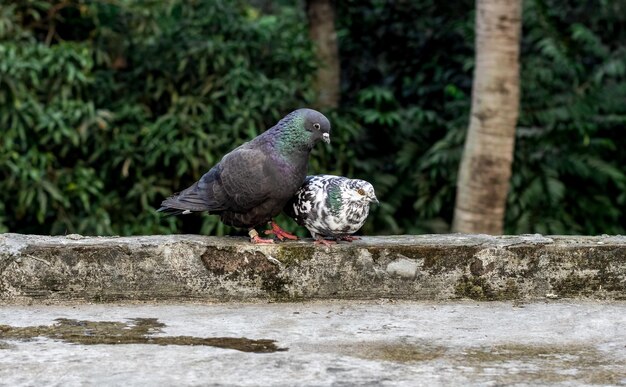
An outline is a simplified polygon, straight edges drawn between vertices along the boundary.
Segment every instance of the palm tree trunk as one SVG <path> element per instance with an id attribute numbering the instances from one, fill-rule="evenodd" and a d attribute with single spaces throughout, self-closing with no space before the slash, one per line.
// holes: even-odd
<path id="1" fill-rule="evenodd" d="M 309 35 L 315 46 L 315 52 L 320 65 L 317 71 L 314 87 L 316 92 L 316 107 L 321 109 L 326 108 L 335 108 L 339 106 L 340 92 L 340 66 L 335 26 L 335 15 L 334 8 L 330 0 L 307 0 L 306 3 L 307 14 L 309 23 Z"/>
<path id="2" fill-rule="evenodd" d="M 513 158 L 515 132 L 519 111 L 519 52 L 521 29 L 522 0 L 476 0 L 476 60 L 473 83 L 472 102 L 470 122 L 460 167 L 453 224 L 453 232 L 473 233 L 502 234 L 505 211 Z"/>

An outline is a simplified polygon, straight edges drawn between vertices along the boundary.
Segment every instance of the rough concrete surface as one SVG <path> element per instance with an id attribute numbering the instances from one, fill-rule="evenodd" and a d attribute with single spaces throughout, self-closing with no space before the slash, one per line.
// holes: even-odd
<path id="1" fill-rule="evenodd" d="M 553 301 L 530 303 L 494 302 L 331 301 L 325 300 L 300 303 L 142 304 L 8 305 L 0 308 L 0 386 L 178 386 L 182 385 L 215 386 L 348 386 L 551 385 L 626 385 L 626 302 Z"/>
<path id="2" fill-rule="evenodd" d="M 183 235 L 127 237 L 87 237 L 72 235 L 52 237 L 2 233 L 0 237 L 0 300 L 3 304 L 38 302 L 141 300 L 187 300 L 236 301 L 256 299 L 289 300 L 336 298 L 366 299 L 385 298 L 415 300 L 445 300 L 467 298 L 478 300 L 538 299 L 545 298 L 582 298 L 616 300 L 626 300 L 626 236 L 543 236 L 539 235 L 499 236 L 450 234 L 438 235 L 365 237 L 359 241 L 326 247 L 314 245 L 310 240 L 280 243 L 270 246 L 251 245 L 245 238 Z"/>

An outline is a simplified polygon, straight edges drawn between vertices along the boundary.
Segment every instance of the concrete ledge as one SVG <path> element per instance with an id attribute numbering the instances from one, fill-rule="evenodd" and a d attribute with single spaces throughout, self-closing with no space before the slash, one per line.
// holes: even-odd
<path id="1" fill-rule="evenodd" d="M 437 300 L 464 298 L 491 300 L 558 298 L 626 299 L 626 236 L 551 236 L 531 235 L 494 237 L 483 235 L 437 235 L 366 237 L 354 243 L 342 243 L 329 248 L 315 246 L 310 240 L 266 246 L 251 245 L 245 238 L 186 235 L 125 237 L 85 237 L 77 235 L 54 237 L 13 234 L 1 234 L 0 239 L 0 303 L 139 300 L 185 300 L 196 299 L 220 301 L 260 299 L 287 300 L 326 298 Z"/>

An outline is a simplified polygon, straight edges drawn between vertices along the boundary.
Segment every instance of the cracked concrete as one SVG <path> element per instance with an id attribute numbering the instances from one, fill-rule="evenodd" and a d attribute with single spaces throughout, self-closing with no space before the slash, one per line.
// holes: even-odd
<path id="1" fill-rule="evenodd" d="M 352 243 L 341 243 L 330 247 L 316 246 L 309 240 L 260 246 L 250 244 L 245 238 L 186 235 L 124 237 L 45 236 L 2 234 L 0 238 L 0 304 L 77 301 L 158 300 L 200 300 L 217 301 L 330 299 L 336 298 L 367 299 L 385 298 L 415 300 L 447 300 L 465 298 L 480 300 L 520 300 L 566 298 L 626 300 L 626 236 L 548 236 L 536 235 L 500 236 L 451 234 L 437 235 L 367 237 Z"/>

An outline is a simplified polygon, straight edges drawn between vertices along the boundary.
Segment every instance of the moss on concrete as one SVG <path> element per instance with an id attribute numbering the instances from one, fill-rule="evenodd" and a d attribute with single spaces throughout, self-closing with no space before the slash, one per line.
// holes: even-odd
<path id="1" fill-rule="evenodd" d="M 488 279 L 484 277 L 463 275 L 455 286 L 455 295 L 460 298 L 469 298 L 474 300 L 483 301 L 512 300 L 520 297 L 520 292 L 516 282 L 512 279 L 507 279 L 503 286 L 498 287 L 490 283 Z"/>
<path id="2" fill-rule="evenodd" d="M 300 264 L 302 262 L 310 260 L 314 257 L 315 252 L 324 247 L 318 247 L 312 244 L 314 243 L 306 244 L 302 243 L 290 243 L 280 244 L 278 247 L 277 253 L 275 258 L 279 260 L 284 267 L 288 267 Z"/>
<path id="3" fill-rule="evenodd" d="M 286 292 L 286 286 L 290 284 L 290 279 L 281 276 L 280 271 L 279 262 L 272 261 L 273 257 L 260 251 L 248 251 L 242 252 L 233 247 L 218 248 L 208 247 L 201 257 L 202 261 L 209 272 L 226 280 L 236 282 L 244 286 L 250 286 L 254 287 L 260 285 L 261 290 L 267 292 L 272 296 L 283 296 Z"/>
<path id="4" fill-rule="evenodd" d="M 561 297 L 586 297 L 606 299 L 626 299 L 626 237 L 572 237 L 453 235 L 366 237 L 353 243 L 340 243 L 330 247 L 316 246 L 310 240 L 263 246 L 252 245 L 246 238 L 221 238 L 192 235 L 148 236 L 127 238 L 55 237 L 3 234 L 0 238 L 0 302 L 23 302 L 27 300 L 79 300 L 96 301 L 174 299 L 200 298 L 214 300 L 342 298 L 396 298 L 422 300 L 429 299 L 469 298 L 477 300 L 498 300 L 544 298 L 549 292 Z M 403 258 L 415 262 L 415 275 L 400 277 L 387 269 Z"/>

